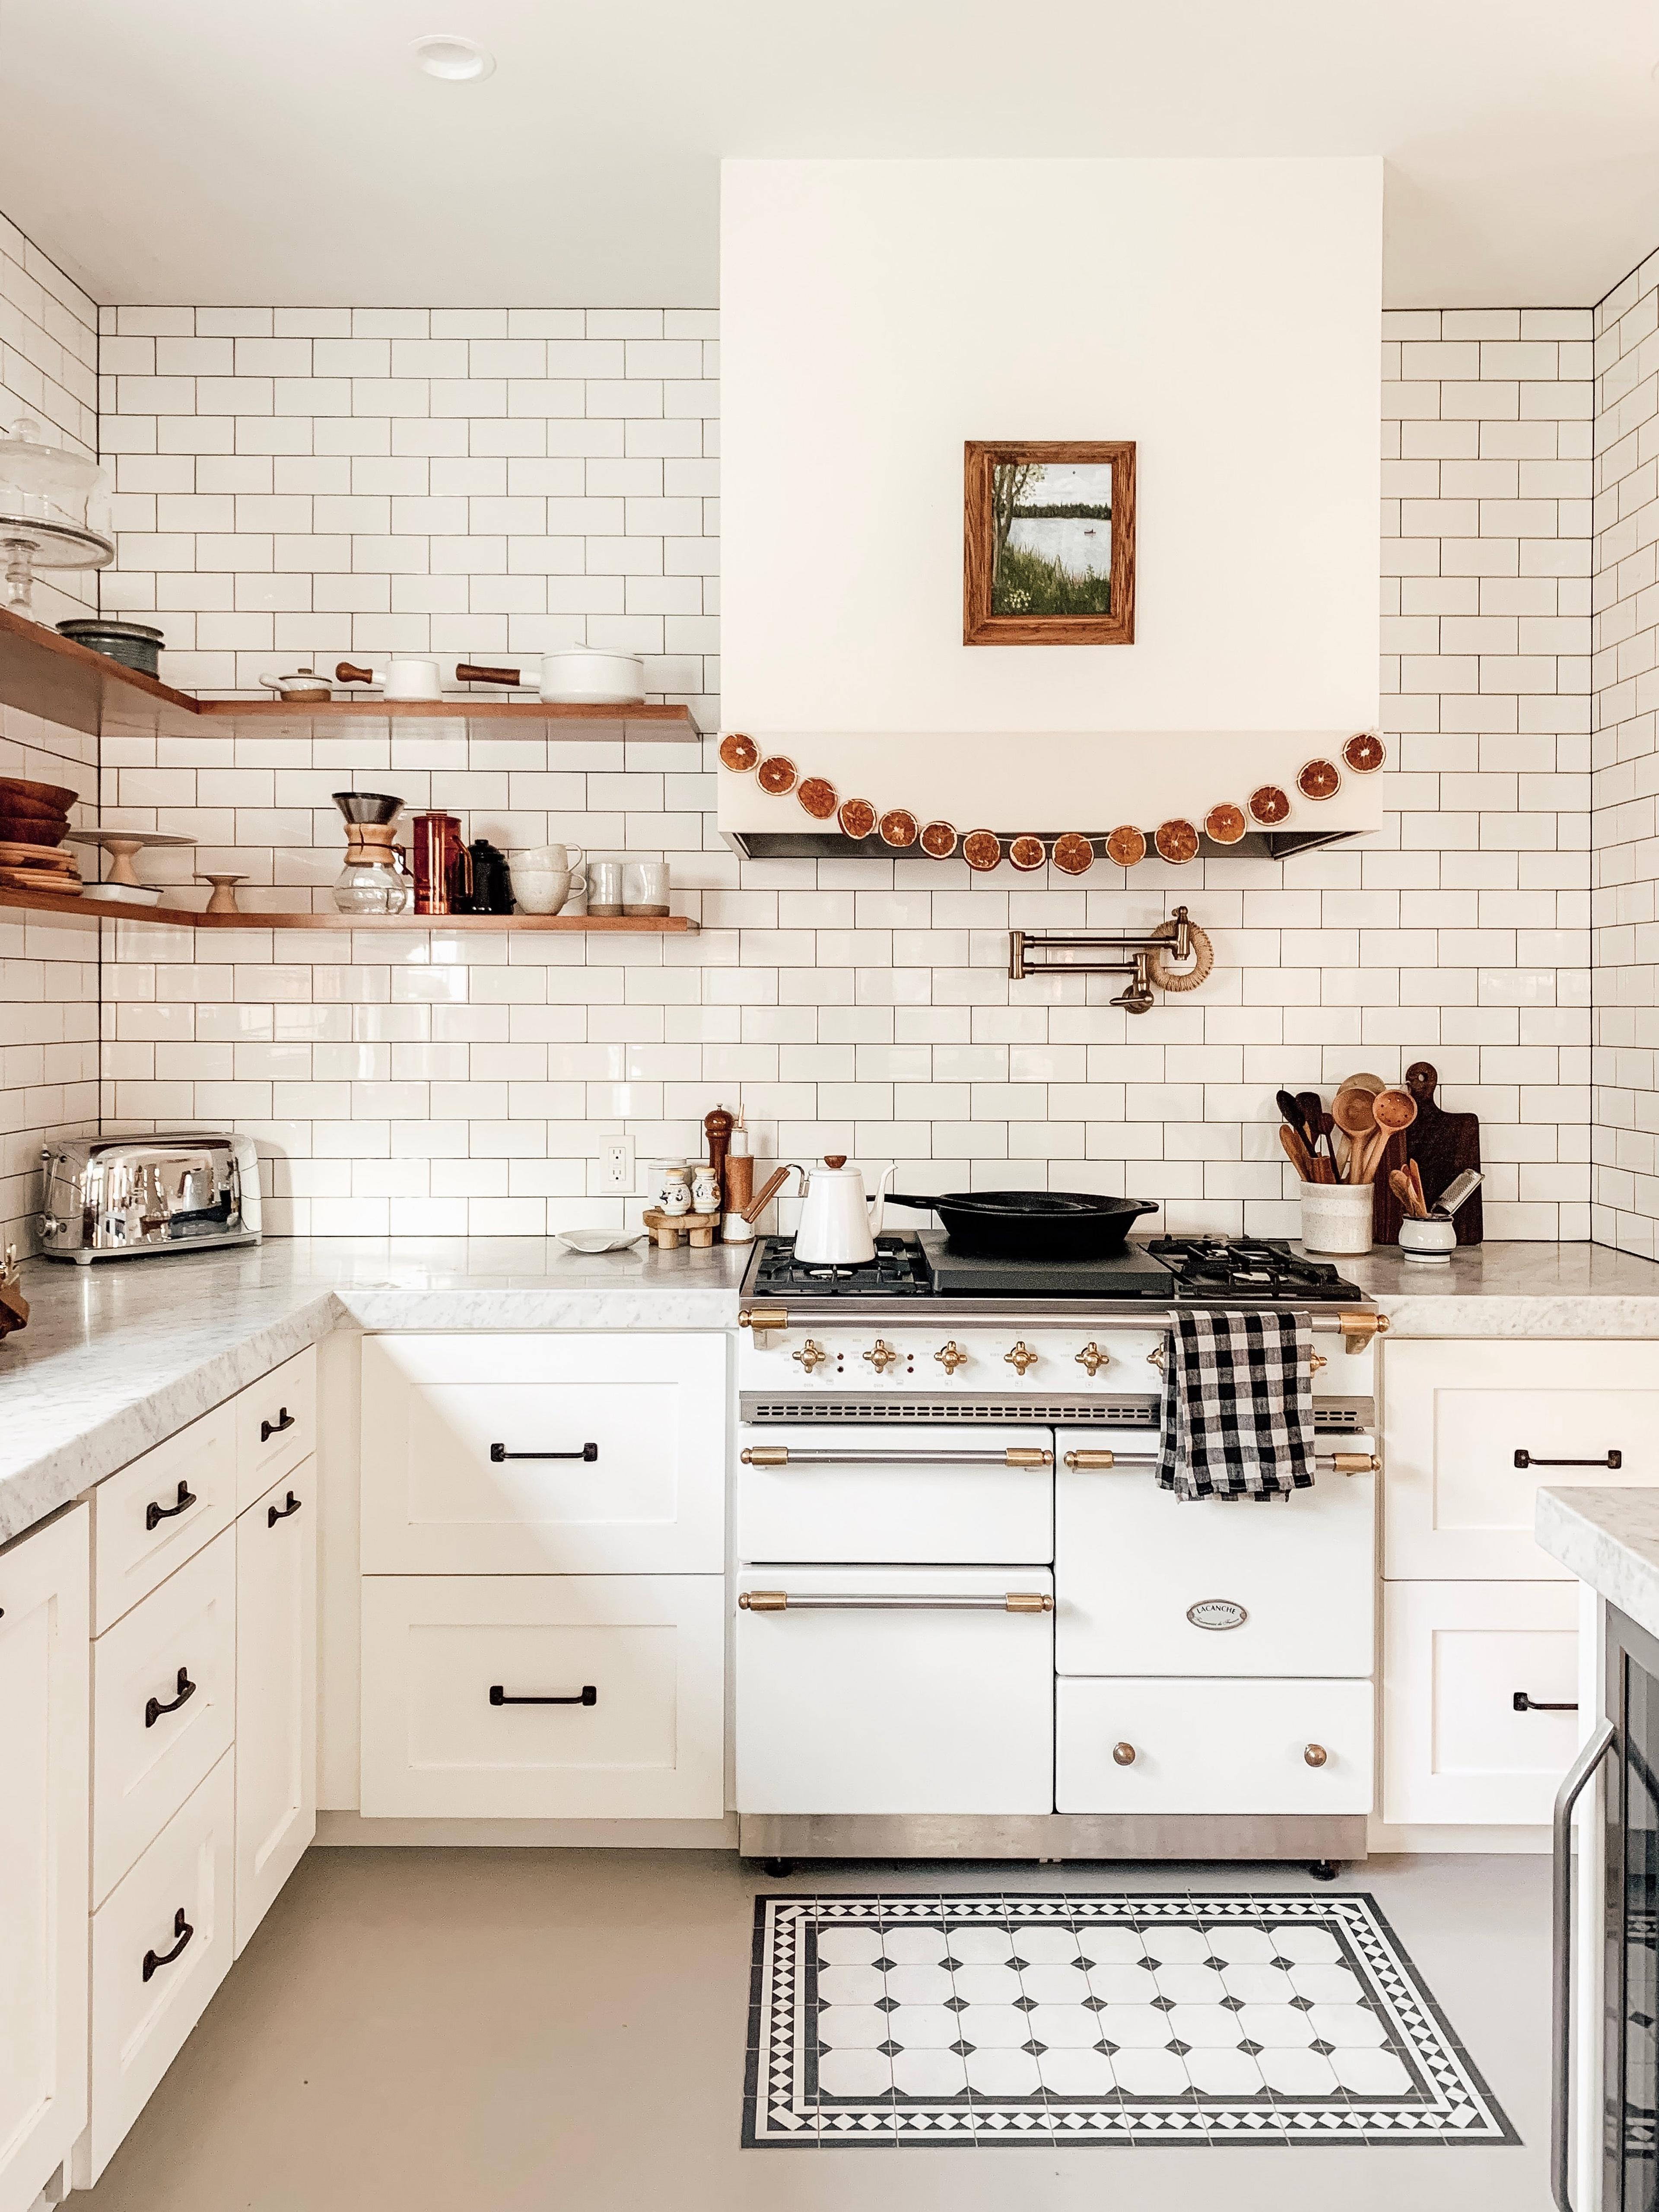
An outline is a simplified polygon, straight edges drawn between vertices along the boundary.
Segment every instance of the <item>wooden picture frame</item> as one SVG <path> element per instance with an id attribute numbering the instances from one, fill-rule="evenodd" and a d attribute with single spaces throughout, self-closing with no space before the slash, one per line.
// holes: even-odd
<path id="1" fill-rule="evenodd" d="M 1133 644 L 1134 638 L 1135 444 L 1132 441 L 968 441 L 964 447 L 964 645 L 1091 645 Z M 1062 560 L 1029 547 L 1012 547 L 1014 558 L 1024 561 L 1024 587 L 1010 582 L 1010 531 L 1022 516 L 1017 501 L 1032 483 L 1016 472 L 1045 470 L 1077 471 L 1103 467 L 1110 469 L 1109 503 L 1103 507 L 1073 500 L 1059 501 L 1047 518 L 1092 541 L 1103 514 L 1110 523 L 1109 572 L 1071 573 Z M 1082 603 L 1076 611 L 1042 604 L 1046 592 Z"/>

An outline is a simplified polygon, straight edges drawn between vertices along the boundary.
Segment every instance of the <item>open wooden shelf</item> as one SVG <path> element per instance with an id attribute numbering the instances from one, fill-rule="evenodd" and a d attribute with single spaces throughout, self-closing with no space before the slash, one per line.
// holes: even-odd
<path id="1" fill-rule="evenodd" d="M 489 696 L 454 696 L 434 702 L 392 702 L 349 697 L 300 706 L 276 700 L 201 700 L 131 670 L 0 607 L 0 702 L 91 735 L 177 736 L 252 733 L 301 738 L 341 734 L 355 724 L 380 724 L 410 735 L 519 736 L 555 741 L 606 738 L 696 743 L 700 734 L 687 708 L 680 704 L 562 705 Z"/>
<path id="2" fill-rule="evenodd" d="M 197 909 L 165 906 L 141 907 L 43 892 L 22 891 L 0 887 L 0 908 L 75 915 L 105 921 L 148 922 L 214 930 L 304 929 L 360 932 L 427 932 L 611 933 L 685 935 L 699 933 L 701 924 L 687 916 L 597 918 L 582 915 L 362 915 L 298 910 L 211 915 Z"/>

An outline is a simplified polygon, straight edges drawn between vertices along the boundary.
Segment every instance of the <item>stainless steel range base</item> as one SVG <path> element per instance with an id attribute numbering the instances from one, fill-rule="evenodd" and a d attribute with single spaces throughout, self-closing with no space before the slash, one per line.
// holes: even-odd
<path id="1" fill-rule="evenodd" d="M 739 1815 L 739 1850 L 744 1857 L 791 1859 L 1000 1859 L 1036 1861 L 1362 1861 L 1366 1856 L 1367 1820 L 1364 1816 L 1122 1816 L 1055 1814 L 1018 1815 Z"/>

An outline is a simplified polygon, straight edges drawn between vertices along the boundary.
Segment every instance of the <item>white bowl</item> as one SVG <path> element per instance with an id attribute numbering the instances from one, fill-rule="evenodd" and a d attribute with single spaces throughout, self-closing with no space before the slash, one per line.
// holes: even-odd
<path id="1" fill-rule="evenodd" d="M 125 885 L 110 882 L 85 883 L 81 890 L 81 896 L 88 901 L 153 908 L 159 903 L 164 893 L 161 886 Z"/>
<path id="2" fill-rule="evenodd" d="M 543 655 L 540 690 L 542 700 L 557 703 L 640 703 L 645 697 L 643 663 L 635 656 L 583 647 L 576 647 Z"/>

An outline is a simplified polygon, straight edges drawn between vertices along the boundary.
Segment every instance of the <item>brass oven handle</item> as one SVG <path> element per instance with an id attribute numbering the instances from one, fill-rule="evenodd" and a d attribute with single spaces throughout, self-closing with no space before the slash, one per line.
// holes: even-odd
<path id="1" fill-rule="evenodd" d="M 784 1467 L 794 1465 L 900 1466 L 908 1467 L 985 1465 L 1018 1468 L 1052 1466 L 1054 1454 L 1042 1448 L 1018 1446 L 978 1450 L 917 1452 L 762 1445 L 744 1446 L 739 1455 L 741 1464 L 759 1467 Z"/>
<path id="2" fill-rule="evenodd" d="M 823 1594 L 794 1595 L 781 1590 L 745 1590 L 738 1595 L 738 1608 L 750 1613 L 816 1609 L 851 1610 L 994 1610 L 1008 1613 L 1045 1614 L 1053 1612 L 1055 1600 L 1046 1593 L 1012 1592 L 1002 1595 L 908 1595 Z"/>
<path id="3" fill-rule="evenodd" d="M 1137 1450 L 1088 1449 L 1069 1450 L 1063 1455 L 1062 1466 L 1071 1471 L 1106 1471 L 1120 1467 L 1142 1467 L 1152 1464 L 1160 1457 L 1160 1447 L 1154 1445 Z M 1381 1459 L 1375 1452 L 1340 1451 L 1314 1455 L 1316 1470 L 1346 1476 L 1381 1471 Z"/>

